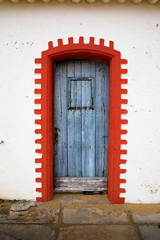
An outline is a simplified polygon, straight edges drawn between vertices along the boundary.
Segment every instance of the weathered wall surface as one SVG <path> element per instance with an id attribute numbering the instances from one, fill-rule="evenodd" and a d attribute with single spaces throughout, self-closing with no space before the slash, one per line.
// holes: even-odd
<path id="1" fill-rule="evenodd" d="M 99 38 L 104 38 L 107 46 L 110 39 L 115 42 L 115 49 L 122 51 L 122 58 L 128 59 L 128 97 L 129 101 L 128 108 L 128 133 L 125 137 L 128 141 L 127 149 L 128 151 L 126 168 L 128 172 L 124 175 L 128 182 L 122 186 L 126 188 L 126 193 L 121 195 L 126 197 L 126 202 L 141 203 L 155 203 L 160 202 L 160 128 L 159 120 L 160 116 L 160 8 L 160 4 L 153 6 L 146 4 L 135 5 L 133 4 L 111 4 L 107 5 L 103 4 L 60 4 L 56 3 L 46 4 L 42 3 L 30 4 L 25 3 L 15 4 L 1 4 L 0 11 L 0 127 L 0 149 L 0 198 L 19 199 L 35 199 L 39 194 L 34 190 L 39 184 L 34 182 L 36 177 L 34 160 L 36 155 L 34 152 L 35 148 L 34 119 L 34 58 L 40 57 L 40 52 L 48 47 L 47 42 L 52 40 L 56 46 L 58 38 L 63 38 L 64 42 L 67 42 L 67 37 L 73 36 L 76 42 L 79 36 L 83 35 L 87 43 L 89 36 L 94 36 L 97 43 Z"/>

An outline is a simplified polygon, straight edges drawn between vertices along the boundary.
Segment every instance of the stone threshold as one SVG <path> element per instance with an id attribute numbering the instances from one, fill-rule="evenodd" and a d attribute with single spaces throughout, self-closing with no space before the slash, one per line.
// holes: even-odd
<path id="1" fill-rule="evenodd" d="M 91 195 L 75 194 L 55 194 L 55 195 L 52 201 L 45 203 L 39 203 L 32 201 L 0 201 L 0 240 L 9 240 L 22 239 L 26 240 L 30 239 L 34 240 L 38 239 L 53 240 L 53 239 L 60 240 L 70 240 L 74 239 L 81 240 L 89 240 L 96 239 L 101 240 L 105 239 L 114 240 L 159 240 L 160 238 L 160 204 L 133 204 L 113 205 L 108 201 L 106 193 L 102 195 L 98 194 Z"/>

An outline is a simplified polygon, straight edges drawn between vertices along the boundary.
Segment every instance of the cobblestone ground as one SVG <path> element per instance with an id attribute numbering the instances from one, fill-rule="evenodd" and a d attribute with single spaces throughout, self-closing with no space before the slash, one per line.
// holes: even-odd
<path id="1" fill-rule="evenodd" d="M 90 196 L 79 194 L 56 194 L 53 200 L 47 203 L 39 203 L 31 201 L 8 201 L 0 200 L 0 240 L 76 240 L 145 240 L 160 240 L 160 204 L 135 204 L 111 205 L 107 199 L 107 195 L 101 195 L 97 194 Z"/>

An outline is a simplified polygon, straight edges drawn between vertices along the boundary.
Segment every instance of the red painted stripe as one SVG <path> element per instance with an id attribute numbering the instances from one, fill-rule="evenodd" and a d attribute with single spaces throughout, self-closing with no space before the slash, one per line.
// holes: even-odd
<path id="1" fill-rule="evenodd" d="M 121 74 L 125 74 L 129 72 L 128 71 L 127 69 L 121 69 Z"/>
<path id="2" fill-rule="evenodd" d="M 63 40 L 62 39 L 58 39 L 58 46 L 63 46 Z"/>
<path id="3" fill-rule="evenodd" d="M 35 71 L 36 74 L 41 74 L 41 70 L 42 72 L 41 68 L 36 68 Z"/>
<path id="4" fill-rule="evenodd" d="M 37 144 L 41 144 L 42 140 L 43 139 L 36 139 L 35 142 Z"/>
<path id="5" fill-rule="evenodd" d="M 42 122 L 41 119 L 36 119 L 35 122 L 35 124 L 41 125 Z"/>
<path id="6" fill-rule="evenodd" d="M 126 183 L 126 179 L 120 179 L 120 183 Z"/>
<path id="7" fill-rule="evenodd" d="M 124 204 L 125 200 L 125 199 L 126 198 L 122 197 L 118 199 L 118 203 L 120 204 Z"/>
<path id="8" fill-rule="evenodd" d="M 90 37 L 89 42 L 89 44 L 94 44 L 94 37 Z"/>
<path id="9" fill-rule="evenodd" d="M 121 83 L 123 84 L 127 84 L 128 83 L 128 79 L 121 79 Z"/>
<path id="10" fill-rule="evenodd" d="M 124 188 L 120 188 L 120 193 L 125 193 L 126 191 Z"/>
<path id="11" fill-rule="evenodd" d="M 126 159 L 120 159 L 120 164 L 124 164 L 128 161 Z"/>
<path id="12" fill-rule="evenodd" d="M 121 89 L 121 94 L 127 94 L 128 90 L 126 89 Z"/>
<path id="13" fill-rule="evenodd" d="M 125 59 L 121 59 L 121 64 L 127 64 L 129 62 Z"/>
<path id="14" fill-rule="evenodd" d="M 37 134 L 41 134 L 42 132 L 42 130 L 40 129 L 36 129 L 35 132 Z"/>
<path id="15" fill-rule="evenodd" d="M 36 149 L 35 152 L 38 153 L 42 153 L 42 148 L 38 149 Z"/>
<path id="16" fill-rule="evenodd" d="M 37 115 L 41 114 L 41 109 L 35 109 L 34 112 L 34 114 L 39 114 Z"/>
<path id="17" fill-rule="evenodd" d="M 84 37 L 80 36 L 82 37 L 79 37 L 79 42 L 80 44 L 84 44 Z"/>
<path id="18" fill-rule="evenodd" d="M 100 44 L 102 46 L 104 46 L 104 39 L 100 39 L 99 45 Z"/>
<path id="19" fill-rule="evenodd" d="M 127 130 L 121 129 L 121 134 L 127 134 L 129 132 Z"/>
<path id="20" fill-rule="evenodd" d="M 73 42 L 73 37 L 69 37 L 71 38 L 68 38 L 68 44 L 71 44 L 72 46 Z"/>
<path id="21" fill-rule="evenodd" d="M 121 104 L 128 104 L 128 100 L 126 99 L 121 99 Z"/>
<path id="22" fill-rule="evenodd" d="M 113 49 L 114 49 L 114 42 L 113 41 L 109 41 L 109 47 Z"/>
<path id="23" fill-rule="evenodd" d="M 120 173 L 124 174 L 125 172 L 126 174 L 126 169 L 120 169 Z"/>
<path id="24" fill-rule="evenodd" d="M 42 59 L 40 58 L 36 58 L 35 61 L 36 64 L 38 64 L 42 63 Z"/>
<path id="25" fill-rule="evenodd" d="M 42 161 L 42 158 L 36 158 L 35 161 L 35 163 L 42 163 L 43 159 Z"/>
<path id="26" fill-rule="evenodd" d="M 36 104 L 41 104 L 41 99 L 35 99 L 34 102 Z"/>
<path id="27" fill-rule="evenodd" d="M 127 150 L 122 149 L 121 151 L 120 149 L 120 154 L 127 154 Z"/>
<path id="28" fill-rule="evenodd" d="M 42 192 L 42 188 L 36 188 L 37 193 L 38 192 Z"/>
<path id="29" fill-rule="evenodd" d="M 36 167 L 35 172 L 40 173 L 42 172 L 42 168 L 37 168 Z"/>
<path id="30" fill-rule="evenodd" d="M 53 43 L 54 42 L 50 41 L 48 43 L 48 48 L 51 49 L 53 48 Z"/>
<path id="31" fill-rule="evenodd" d="M 43 79 L 35 79 L 35 84 L 41 84 L 42 80 Z"/>
<path id="32" fill-rule="evenodd" d="M 38 202 L 43 202 L 43 198 L 41 197 L 37 197 L 36 200 Z"/>
<path id="33" fill-rule="evenodd" d="M 127 140 L 120 140 L 121 144 L 127 144 Z"/>
<path id="34" fill-rule="evenodd" d="M 121 109 L 121 114 L 127 114 L 129 112 L 125 109 Z"/>
<path id="35" fill-rule="evenodd" d="M 41 94 L 42 93 L 41 89 L 35 89 L 34 92 L 36 94 Z"/>
<path id="36" fill-rule="evenodd" d="M 39 183 L 43 182 L 42 181 L 42 178 L 36 178 L 36 182 Z"/>
<path id="37" fill-rule="evenodd" d="M 121 119 L 121 124 L 128 124 L 128 120 L 126 119 Z"/>

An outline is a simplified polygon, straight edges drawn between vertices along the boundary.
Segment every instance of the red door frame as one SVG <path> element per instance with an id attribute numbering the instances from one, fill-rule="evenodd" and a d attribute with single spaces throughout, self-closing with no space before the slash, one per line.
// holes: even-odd
<path id="1" fill-rule="evenodd" d="M 125 164 L 126 160 L 121 158 L 121 154 L 127 154 L 127 150 L 121 150 L 121 144 L 127 144 L 127 140 L 121 140 L 121 134 L 126 134 L 127 130 L 121 129 L 121 124 L 128 124 L 127 120 L 121 119 L 121 114 L 126 114 L 127 110 L 121 108 L 121 104 L 127 104 L 127 99 L 121 99 L 121 94 L 127 94 L 127 90 L 121 88 L 121 84 L 127 84 L 127 79 L 121 79 L 121 74 L 127 73 L 127 69 L 122 69 L 120 64 L 127 64 L 127 60 L 121 58 L 121 53 L 114 49 L 114 45 L 111 40 L 108 47 L 104 45 L 104 40 L 100 38 L 99 44 L 94 44 L 94 38 L 90 36 L 89 43 L 84 43 L 84 38 L 80 37 L 78 43 L 74 43 L 72 38 L 68 38 L 68 44 L 64 44 L 62 39 L 58 39 L 58 46 L 54 47 L 52 42 L 48 43 L 49 48 L 41 53 L 41 58 L 35 58 L 35 64 L 41 64 L 41 68 L 36 68 L 35 73 L 41 74 L 41 79 L 35 79 L 35 84 L 42 84 L 40 89 L 35 88 L 35 94 L 40 94 L 41 98 L 35 99 L 35 104 L 40 104 L 42 109 L 35 109 L 35 114 L 40 114 L 42 119 L 36 119 L 35 123 L 41 126 L 35 130 L 35 134 L 41 134 L 41 138 L 35 140 L 35 143 L 41 144 L 41 148 L 34 150 L 38 153 L 42 154 L 42 157 L 34 159 L 36 163 L 41 163 L 41 168 L 36 168 L 36 172 L 41 172 L 41 178 L 36 178 L 36 182 L 41 183 L 41 188 L 36 188 L 36 191 L 41 192 L 42 196 L 37 198 L 37 201 L 45 202 L 51 200 L 53 196 L 53 164 L 54 160 L 53 127 L 53 88 L 54 84 L 53 71 L 53 63 L 64 60 L 71 59 L 83 58 L 98 60 L 109 63 L 109 117 L 109 135 L 108 158 L 108 197 L 111 203 L 115 203 L 117 204 L 124 203 L 125 199 L 126 198 L 120 197 L 120 193 L 124 193 L 125 189 L 120 187 L 120 183 L 126 183 L 125 179 L 120 178 L 120 174 L 126 172 L 126 170 L 120 168 L 120 164 Z"/>

